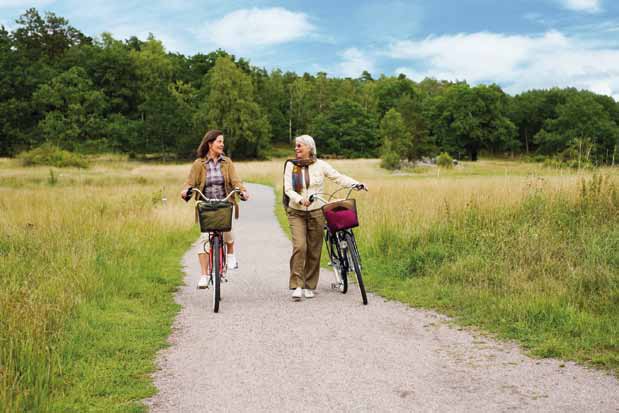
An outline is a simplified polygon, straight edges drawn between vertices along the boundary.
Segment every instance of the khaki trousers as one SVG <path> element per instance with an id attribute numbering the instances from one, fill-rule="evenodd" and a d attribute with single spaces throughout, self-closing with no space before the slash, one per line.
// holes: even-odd
<path id="1" fill-rule="evenodd" d="M 299 287 L 312 290 L 316 288 L 319 279 L 320 265 L 320 261 L 323 238 L 324 217 L 320 209 L 311 211 L 299 211 L 288 207 L 287 214 L 292 237 L 292 255 L 290 259 L 290 273 L 289 288 L 294 289 Z"/>

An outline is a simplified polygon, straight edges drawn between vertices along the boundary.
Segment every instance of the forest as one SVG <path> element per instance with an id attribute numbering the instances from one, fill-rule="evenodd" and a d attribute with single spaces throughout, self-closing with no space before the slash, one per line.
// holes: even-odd
<path id="1" fill-rule="evenodd" d="M 551 159 L 568 163 L 576 160 L 594 165 L 615 165 L 619 157 L 619 104 L 611 97 L 573 88 L 530 90 L 511 97 L 495 84 L 469 85 L 465 80 L 454 82 L 429 78 L 416 82 L 403 75 L 374 77 L 366 71 L 358 78 L 336 78 L 322 72 L 300 74 L 256 67 L 247 60 L 219 50 L 187 56 L 166 51 L 164 44 L 151 35 L 145 41 L 136 37 L 120 40 L 105 32 L 94 38 L 73 27 L 65 18 L 31 8 L 17 18 L 13 31 L 0 28 L 0 156 L 13 156 L 46 143 L 77 153 L 118 152 L 134 157 L 153 153 L 173 160 L 193 157 L 198 143 L 206 130 L 216 128 L 225 132 L 227 153 L 236 159 L 264 159 L 299 135 L 307 133 L 315 137 L 320 155 L 345 158 L 378 157 L 411 161 L 445 152 L 457 159 L 477 160 L 480 155 L 501 156 L 524 155 L 533 160 Z"/>

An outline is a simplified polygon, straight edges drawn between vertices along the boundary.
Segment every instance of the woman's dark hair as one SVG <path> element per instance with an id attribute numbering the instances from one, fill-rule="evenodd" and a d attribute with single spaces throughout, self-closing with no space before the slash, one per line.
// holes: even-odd
<path id="1" fill-rule="evenodd" d="M 209 143 L 213 142 L 221 135 L 223 135 L 223 132 L 219 130 L 211 130 L 206 133 L 201 142 L 197 150 L 197 156 L 200 158 L 204 158 L 207 156 L 209 149 Z"/>

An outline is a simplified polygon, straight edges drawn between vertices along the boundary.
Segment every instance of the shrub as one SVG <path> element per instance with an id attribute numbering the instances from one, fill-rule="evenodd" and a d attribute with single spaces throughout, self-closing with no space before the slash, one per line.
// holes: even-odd
<path id="1" fill-rule="evenodd" d="M 382 155 L 381 162 L 381 167 L 385 169 L 391 170 L 400 169 L 400 158 L 398 154 L 394 151 L 387 151 Z"/>
<path id="2" fill-rule="evenodd" d="M 454 167 L 453 166 L 453 159 L 447 152 L 443 152 L 437 157 L 436 162 L 439 167 L 450 168 Z"/>
<path id="3" fill-rule="evenodd" d="M 88 168 L 88 161 L 81 155 L 64 150 L 50 143 L 44 143 L 44 144 L 32 150 L 20 153 L 17 157 L 21 160 L 24 166 L 36 166 L 41 165 L 59 167 L 67 167 Z"/>

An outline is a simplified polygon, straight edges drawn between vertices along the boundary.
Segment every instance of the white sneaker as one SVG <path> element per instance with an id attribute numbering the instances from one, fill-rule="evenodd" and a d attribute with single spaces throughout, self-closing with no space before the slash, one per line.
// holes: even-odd
<path id="1" fill-rule="evenodd" d="M 314 294 L 312 290 L 308 289 L 305 289 L 303 290 L 305 298 L 314 298 Z"/>
<path id="2" fill-rule="evenodd" d="M 208 287 L 208 278 L 206 275 L 202 275 L 198 283 L 198 288 L 203 289 Z"/>
<path id="3" fill-rule="evenodd" d="M 301 299 L 302 295 L 302 291 L 304 291 L 299 287 L 297 288 L 296 288 L 292 294 L 292 298 L 297 301 Z"/>
<path id="4" fill-rule="evenodd" d="M 227 269 L 238 269 L 238 262 L 236 259 L 235 255 L 231 254 L 228 254 L 226 259 L 227 261 Z"/>

